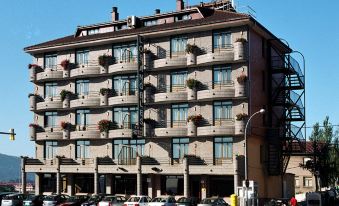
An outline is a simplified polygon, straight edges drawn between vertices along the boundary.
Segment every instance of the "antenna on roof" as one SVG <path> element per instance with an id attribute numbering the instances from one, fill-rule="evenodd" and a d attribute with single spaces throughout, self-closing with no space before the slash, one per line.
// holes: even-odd
<path id="1" fill-rule="evenodd" d="M 248 5 L 244 6 L 240 6 L 239 0 L 238 2 L 238 6 L 239 6 L 238 8 L 238 12 L 243 13 L 245 13 L 249 15 L 254 18 L 258 18 L 256 16 L 256 12 L 252 7 Z M 235 0 L 231 0 L 233 1 Z"/>

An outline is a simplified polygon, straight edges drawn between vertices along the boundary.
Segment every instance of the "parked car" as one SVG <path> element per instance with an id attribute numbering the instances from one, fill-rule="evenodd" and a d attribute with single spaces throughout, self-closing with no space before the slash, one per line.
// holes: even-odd
<path id="1" fill-rule="evenodd" d="M 97 205 L 104 197 L 104 195 L 94 195 L 92 196 L 86 201 L 81 204 L 81 206 L 97 206 Z"/>
<path id="2" fill-rule="evenodd" d="M 24 194 L 14 193 L 16 194 L 10 194 L 3 197 L 1 203 L 2 206 L 23 206 L 23 201 L 26 197 L 26 195 Z"/>
<path id="3" fill-rule="evenodd" d="M 115 195 L 117 196 L 107 196 L 102 199 L 98 204 L 98 206 L 122 206 L 126 200 L 127 199 L 123 196 Z"/>
<path id="4" fill-rule="evenodd" d="M 15 192 L 1 192 L 0 195 L 0 206 L 1 206 L 1 204 L 3 197 L 7 196 L 6 195 L 12 194 Z"/>
<path id="5" fill-rule="evenodd" d="M 206 198 L 201 201 L 199 205 L 198 203 L 198 206 L 228 206 L 230 205 L 226 203 L 222 198 L 217 197 L 213 197 L 211 198 Z"/>
<path id="6" fill-rule="evenodd" d="M 148 206 L 148 203 L 151 202 L 151 198 L 147 196 L 131 196 L 124 204 L 123 206 Z"/>
<path id="7" fill-rule="evenodd" d="M 66 201 L 58 205 L 61 206 L 81 206 L 81 204 L 88 200 L 89 197 L 84 195 L 76 195 L 78 196 L 73 196 L 69 197 Z"/>
<path id="8" fill-rule="evenodd" d="M 45 197 L 43 202 L 43 206 L 56 206 L 66 201 L 69 197 L 70 196 L 64 195 L 50 195 Z"/>
<path id="9" fill-rule="evenodd" d="M 182 197 L 178 199 L 177 202 L 177 206 L 196 206 L 198 203 L 198 198 L 194 197 Z"/>
<path id="10" fill-rule="evenodd" d="M 42 195 L 28 195 L 24 201 L 23 200 L 23 205 L 26 206 L 42 206 L 44 198 L 44 196 Z"/>
<path id="11" fill-rule="evenodd" d="M 156 197 L 151 200 L 152 201 L 148 203 L 148 206 L 176 206 L 176 201 L 174 197 L 172 196 L 163 196 L 159 197 Z"/>

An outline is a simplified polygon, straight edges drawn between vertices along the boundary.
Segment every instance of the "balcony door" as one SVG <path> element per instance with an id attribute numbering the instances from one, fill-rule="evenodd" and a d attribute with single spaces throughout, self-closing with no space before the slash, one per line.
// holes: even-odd
<path id="1" fill-rule="evenodd" d="M 172 127 L 179 127 L 186 126 L 188 114 L 188 104 L 176 104 L 172 105 L 171 113 L 172 117 L 172 123 L 171 121 Z"/>
<path id="2" fill-rule="evenodd" d="M 115 76 L 113 79 L 113 88 L 114 92 L 118 95 L 126 96 L 127 95 L 136 95 L 136 75 L 132 75 L 128 76 Z"/>
<path id="3" fill-rule="evenodd" d="M 126 129 L 134 129 L 137 123 L 137 107 L 122 107 L 118 108 L 114 108 L 113 121 L 119 128 Z"/>
<path id="4" fill-rule="evenodd" d="M 90 141 L 86 140 L 81 140 L 76 142 L 77 145 L 76 150 L 76 158 L 79 159 L 85 159 L 90 157 L 89 153 Z"/>
<path id="5" fill-rule="evenodd" d="M 230 48 L 232 47 L 232 36 L 230 32 L 224 31 L 226 32 L 214 32 L 213 35 L 213 46 L 214 52 L 220 50 Z"/>
<path id="6" fill-rule="evenodd" d="M 171 38 L 171 57 L 180 56 L 182 56 L 186 54 L 186 49 L 188 38 L 184 36 L 179 36 L 181 37 L 175 37 Z"/>
<path id="7" fill-rule="evenodd" d="M 47 159 L 54 159 L 56 157 L 57 153 L 58 142 L 56 141 L 46 141 L 45 143 L 44 158 Z"/>
<path id="8" fill-rule="evenodd" d="M 214 102 L 213 108 L 214 110 L 214 125 L 219 126 L 223 125 L 228 122 L 232 119 L 232 102 L 227 101 L 223 101 L 221 102 Z"/>
<path id="9" fill-rule="evenodd" d="M 187 71 L 180 71 L 178 72 L 172 72 L 171 75 L 171 92 L 175 92 L 184 91 L 186 87 L 187 75 Z"/>
<path id="10" fill-rule="evenodd" d="M 232 76 L 231 78 L 232 71 L 230 66 L 218 66 L 214 68 L 213 73 L 213 88 L 215 89 L 224 87 L 230 85 L 232 82 Z"/>
<path id="11" fill-rule="evenodd" d="M 116 63 L 127 63 L 131 62 L 132 63 L 136 63 L 137 57 L 138 51 L 137 53 L 137 48 L 135 43 L 130 43 L 132 44 L 117 45 L 113 46 L 113 55 Z"/>

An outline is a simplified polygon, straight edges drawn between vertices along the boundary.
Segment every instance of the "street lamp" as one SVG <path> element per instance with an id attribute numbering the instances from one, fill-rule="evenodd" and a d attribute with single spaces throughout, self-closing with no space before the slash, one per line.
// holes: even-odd
<path id="1" fill-rule="evenodd" d="M 262 114 L 265 113 L 265 109 L 260 109 L 260 110 L 251 115 L 246 124 L 244 133 L 245 145 L 244 143 L 245 151 L 245 176 L 246 192 L 246 205 L 248 205 L 248 188 L 249 184 L 248 175 L 248 169 L 247 146 L 247 128 L 251 120 L 254 116 L 258 114 Z"/>

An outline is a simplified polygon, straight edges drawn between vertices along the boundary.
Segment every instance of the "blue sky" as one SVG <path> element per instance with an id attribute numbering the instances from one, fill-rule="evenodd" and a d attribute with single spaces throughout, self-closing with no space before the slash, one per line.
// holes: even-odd
<path id="1" fill-rule="evenodd" d="M 27 94 L 33 91 L 33 86 L 29 82 L 27 64 L 31 62 L 30 56 L 21 50 L 26 46 L 75 33 L 76 26 L 109 21 L 111 6 L 119 6 L 120 19 L 130 15 L 142 16 L 152 14 L 156 8 L 160 8 L 162 12 L 175 10 L 175 0 L 102 0 L 98 1 L 88 0 L 62 0 L 54 1 L 32 0 L 2 0 L 0 10 L 0 25 L 1 29 L 0 42 L 1 47 L 0 54 L 1 59 L 0 64 L 0 93 L 2 97 L 0 103 L 0 131 L 6 131 L 14 127 L 17 133 L 16 141 L 12 142 L 4 135 L 0 135 L 0 153 L 12 155 L 34 155 L 34 144 L 28 140 L 28 124 L 32 121 L 33 115 L 29 110 Z M 256 11 L 257 20 L 279 37 L 287 40 L 292 48 L 301 52 L 305 55 L 307 63 L 306 79 L 307 83 L 307 125 L 312 125 L 318 121 L 322 121 L 327 114 L 333 124 L 339 124 L 339 111 L 336 107 L 339 99 L 338 84 L 339 74 L 337 61 L 339 57 L 339 22 L 339 13 L 337 9 L 339 5 L 339 1 L 324 0 L 320 2 L 305 0 L 273 0 L 240 0 L 236 1 L 239 8 L 249 5 Z M 201 0 L 189 0 L 189 4 L 198 4 Z"/>

